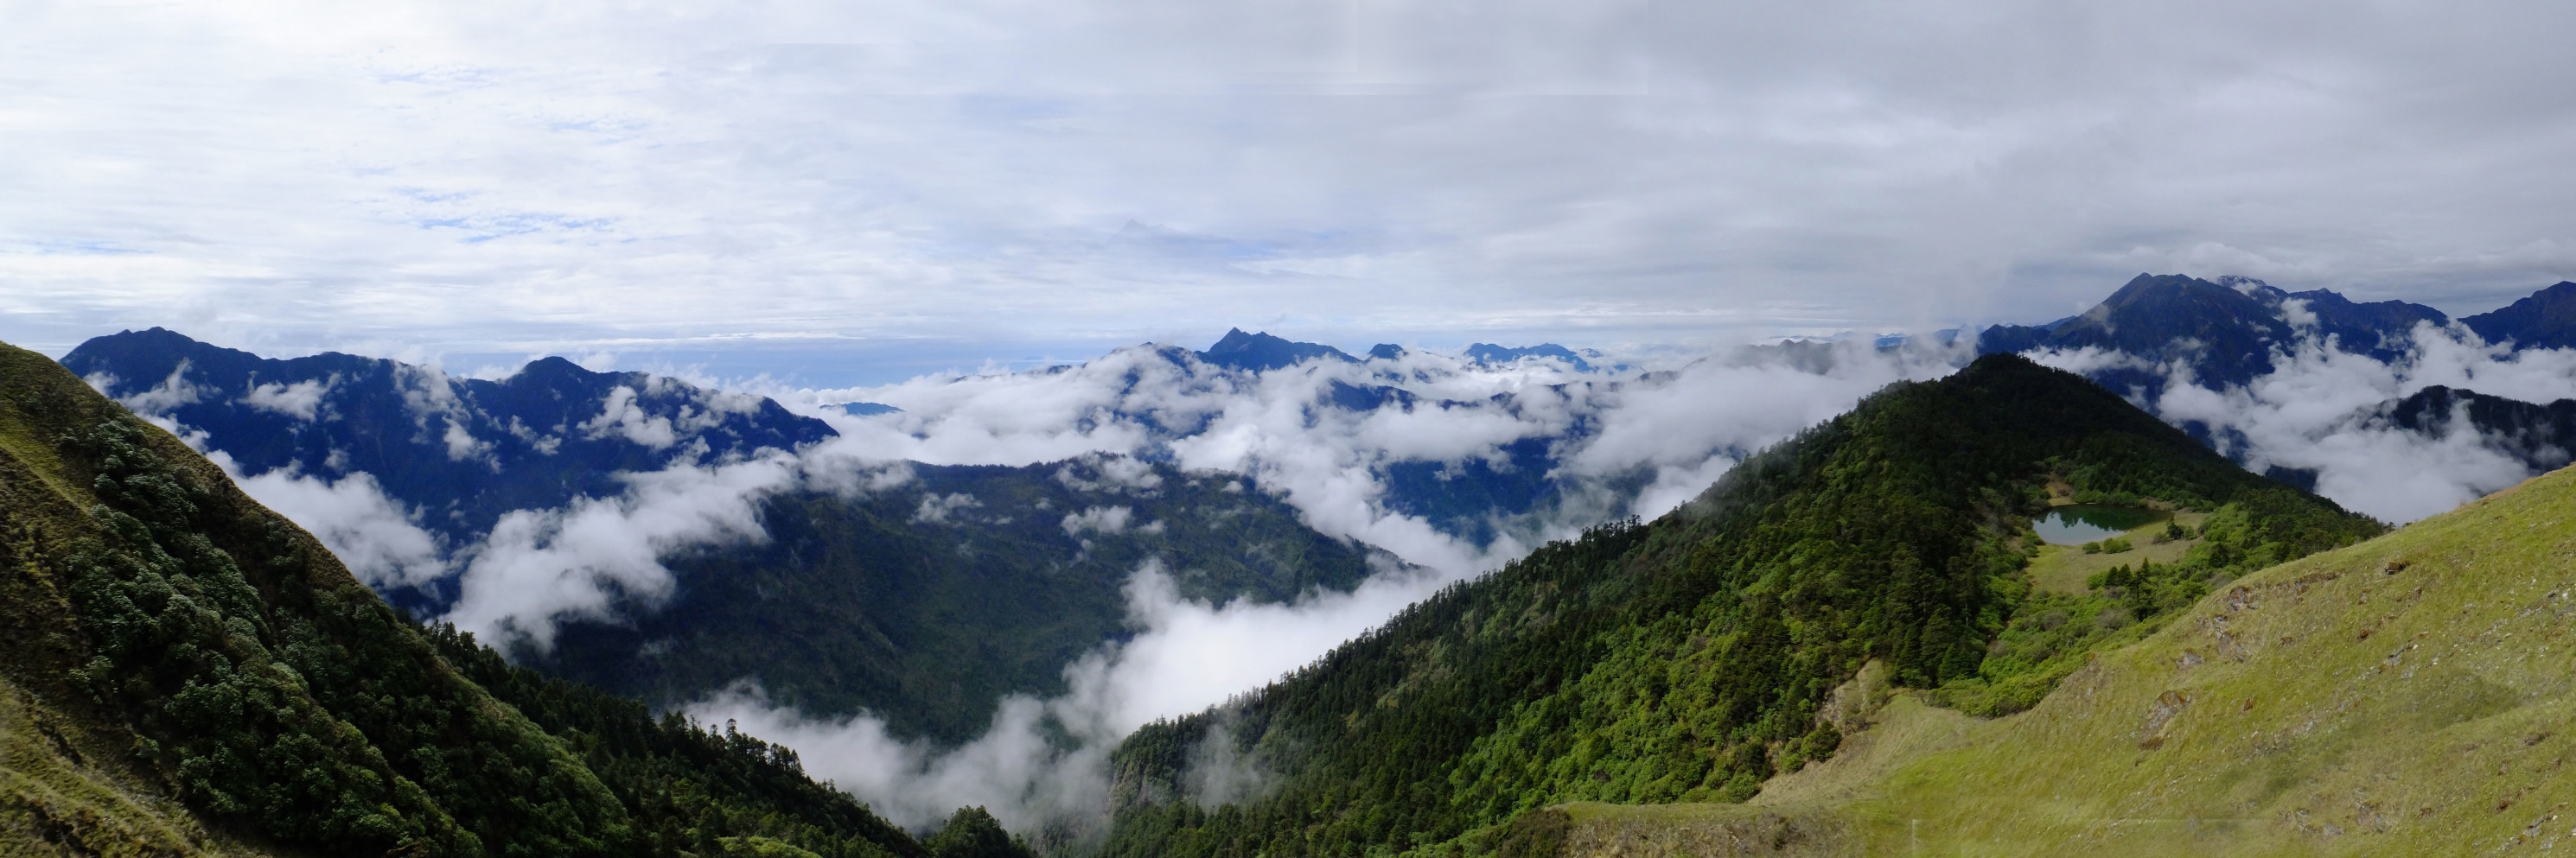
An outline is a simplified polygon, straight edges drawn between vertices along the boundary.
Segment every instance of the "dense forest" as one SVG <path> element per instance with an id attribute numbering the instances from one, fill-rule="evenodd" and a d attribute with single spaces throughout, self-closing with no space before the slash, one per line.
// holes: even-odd
<path id="1" fill-rule="evenodd" d="M 957 745 L 987 728 L 1005 694 L 1061 695 L 1066 664 L 1127 632 L 1126 581 L 1149 562 L 1164 570 L 1181 596 L 1206 601 L 1286 602 L 1314 589 L 1348 590 L 1371 573 L 1373 548 L 1327 537 L 1303 525 L 1287 504 L 1237 478 L 1186 474 L 1174 467 L 1119 457 L 1096 456 L 1020 467 L 909 465 L 912 479 L 900 488 L 849 495 L 823 491 L 787 491 L 760 502 L 765 540 L 692 547 L 664 557 L 682 591 L 671 603 L 625 612 L 628 620 L 566 623 L 552 652 L 513 651 L 513 658 L 538 670 L 666 705 L 690 701 L 747 678 L 757 681 L 776 703 L 823 716 L 869 711 L 898 734 Z"/>
<path id="2" fill-rule="evenodd" d="M 1769 776 L 1833 754 L 1842 738 L 1817 709 L 1870 660 L 1888 664 L 1895 681 L 1983 715 L 2032 704 L 2092 648 L 2135 634 L 2232 575 L 2381 533 L 2380 524 L 2247 472 L 2096 385 L 2012 355 L 1990 355 L 1943 381 L 1895 384 L 1848 413 L 1744 462 L 1692 503 L 1652 522 L 1619 522 L 1546 547 L 1482 579 L 1455 585 L 1281 681 L 1206 714 L 1150 724 L 1114 755 L 1116 818 L 1104 852 L 1110 856 L 1456 854 L 1517 851 L 1514 823 L 1543 805 L 1581 799 L 1617 802 L 1746 801 Z M 2083 595 L 2036 594 L 2023 567 L 2037 546 L 2028 517 L 2045 509 L 2053 481 L 2090 500 L 2211 512 L 2183 560 L 2131 569 Z"/>
<path id="3" fill-rule="evenodd" d="M 648 716 L 642 705 L 512 668 L 459 634 L 421 629 L 351 577 L 312 537 L 248 498 L 179 440 L 134 418 L 40 355 L 0 346 L 0 528 L 10 561 L 0 600 L 10 651 L 4 669 L 12 697 L 64 714 L 51 755 L 131 777 L 176 799 L 211 832 L 291 854 L 924 856 L 924 847 L 843 794 L 807 779 L 792 752 L 746 736 Z M 77 854 L 98 846 L 85 831 L 117 828 L 97 808 L 138 812 L 130 802 L 73 807 L 56 794 L 11 793 L 0 815 L 14 829 Z"/>

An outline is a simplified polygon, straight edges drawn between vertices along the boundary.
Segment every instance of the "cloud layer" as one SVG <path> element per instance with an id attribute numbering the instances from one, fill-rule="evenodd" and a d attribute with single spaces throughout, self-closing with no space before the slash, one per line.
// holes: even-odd
<path id="1" fill-rule="evenodd" d="M 192 5 L 16 4 L 0 14 L 0 143 L 0 338 L 55 350 L 116 327 L 181 323 L 232 346 L 484 359 L 551 350 L 725 357 L 794 350 L 810 376 L 902 379 L 934 366 L 1083 355 L 1146 339 L 1202 343 L 1236 323 L 1352 345 L 1389 340 L 1454 348 L 1475 340 L 1714 344 L 1764 334 L 2054 318 L 2136 271 L 2223 272 L 2475 310 L 2576 272 L 2576 214 L 2567 209 L 2571 58 L 2553 34 L 2576 30 L 2576 11 L 2560 3 L 2096 5 L 1940 2 L 1890 9 L 1829 2 L 1760 9 L 1682 4 L 1141 2 L 575 3 L 397 2 L 367 6 L 289 1 Z"/>
<path id="2" fill-rule="evenodd" d="M 2156 367 L 2170 382 L 2157 398 L 2142 403 L 2170 423 L 2205 426 L 2221 450 L 2259 472 L 2274 466 L 2317 471 L 2316 492 L 2357 511 L 2399 524 L 2434 515 L 2537 474 L 2500 439 L 2483 436 L 2460 418 L 2428 433 L 2395 426 L 2376 410 L 2381 405 L 2437 385 L 2541 404 L 2576 397 L 2576 349 L 2517 350 L 2485 343 L 2463 327 L 2421 324 L 2413 332 L 2405 357 L 2390 364 L 2336 349 L 2309 336 L 2275 352 L 2271 372 L 2242 387 L 2203 384 L 2183 362 Z M 2090 350 L 2033 353 L 2037 360 L 2074 371 L 2144 364 L 2131 356 Z"/>
<path id="3" fill-rule="evenodd" d="M 807 766 L 905 825 L 931 826 L 960 804 L 985 805 L 1015 829 L 1080 833 L 1105 808 L 1108 750 L 1139 725 L 1213 706 L 1301 666 L 1440 588 L 1519 556 L 1537 539 L 1566 535 L 1620 509 L 1658 515 L 1694 495 L 1742 456 L 1843 411 L 1888 382 L 1947 374 L 1963 355 L 1945 351 L 1879 352 L 1854 341 L 1830 347 L 1827 372 L 1803 370 L 1773 352 L 1695 361 L 1674 369 L 1608 378 L 1544 359 L 1490 368 L 1433 352 L 1355 365 L 1322 360 L 1254 375 L 1225 373 L 1153 348 L 1124 349 L 1087 365 L 1046 372 L 925 378 L 883 388 L 795 392 L 805 408 L 833 420 L 847 449 L 942 464 L 1018 464 L 1099 452 L 1170 457 L 1185 468 L 1238 474 L 1285 499 L 1320 531 L 1386 547 L 1418 567 L 1383 570 L 1350 593 L 1316 593 L 1290 604 L 1210 603 L 1181 598 L 1157 562 L 1138 568 L 1127 587 L 1131 640 L 1103 645 L 1064 670 L 1071 692 L 1053 699 L 1018 698 L 1005 705 L 984 737 L 947 750 L 897 739 L 870 716 L 820 720 L 770 703 L 755 687 L 739 686 L 686 707 L 703 722 L 728 722 L 798 749 Z M 1553 458 L 1577 494 L 1525 532 L 1481 546 L 1388 507 L 1388 464 L 1502 459 L 1504 447 L 1526 438 L 1556 441 Z M 1330 406 L 1336 385 L 1399 385 L 1416 399 L 1356 412 Z M 1212 759 L 1200 768 L 1202 792 L 1221 794 L 1256 787 L 1258 774 Z M 1066 515 L 1067 530 L 1113 529 L 1125 520 L 1122 507 L 1094 507 Z M 853 418 L 819 406 L 853 399 L 898 405 L 899 413 Z"/>
<path id="4" fill-rule="evenodd" d="M 1130 640 L 1109 642 L 1066 667 L 1067 695 L 1008 700 L 983 737 L 951 749 L 903 739 L 872 717 L 817 718 L 772 704 L 756 686 L 737 685 L 686 707 L 704 722 L 727 722 L 799 749 L 808 767 L 908 825 L 929 826 L 960 804 L 986 805 L 1019 830 L 1092 819 L 1105 792 L 1107 749 L 1145 721 L 1203 709 L 1309 661 L 1440 587 L 1517 557 L 1531 545 L 1624 512 L 1655 515 L 1689 498 L 1744 455 L 1837 413 L 1892 381 L 1940 377 L 1966 357 L 1957 351 L 1875 348 L 1849 341 L 1804 352 L 1752 350 L 1648 370 L 1592 374 L 1546 359 L 1490 367 L 1430 351 L 1363 363 L 1319 361 L 1256 374 L 1217 370 L 1176 349 L 1129 347 L 1082 365 L 1037 372 L 942 375 L 866 389 L 774 391 L 843 433 L 820 447 L 705 463 L 684 455 L 664 470 L 626 476 L 620 495 L 506 515 L 483 541 L 448 552 L 361 473 L 332 482 L 283 470 L 245 477 L 244 486 L 315 530 L 374 584 L 456 574 L 462 596 L 448 618 L 483 635 L 545 644 L 556 621 L 654 609 L 675 583 L 658 558 L 682 546 L 767 538 L 755 511 L 763 496 L 790 490 L 877 491 L 909 481 L 904 462 L 1024 465 L 1109 452 L 1128 455 L 1055 475 L 1069 485 L 1151 493 L 1161 477 L 1134 462 L 1153 457 L 1282 497 L 1319 531 L 1384 547 L 1417 566 L 1385 569 L 1351 593 L 1314 593 L 1291 604 L 1209 603 L 1181 598 L 1159 562 L 1138 567 L 1126 589 Z M 2576 352 L 2500 350 L 2459 331 L 2421 327 L 2406 360 L 2389 366 L 2306 342 L 2279 354 L 2272 373 L 2241 389 L 2202 387 L 2181 364 L 2163 368 L 2173 382 L 2153 405 L 2168 421 L 2204 423 L 2249 465 L 2318 469 L 2321 492 L 2384 519 L 2411 520 L 2522 479 L 2527 469 L 2470 432 L 2427 436 L 2372 421 L 2369 408 L 2436 383 L 2540 402 L 2570 395 Z M 1560 505 L 1539 509 L 1483 543 L 1394 506 L 1393 467 L 1428 464 L 1453 480 L 1468 466 L 1529 467 L 1510 450 L 1535 439 L 1562 491 Z M 630 411 L 633 392 L 620 387 L 603 400 L 587 432 L 661 450 L 669 427 Z M 1067 509 L 1059 525 L 1076 535 L 1139 527 L 1126 506 Z M 179 374 L 126 397 L 136 409 L 165 408 L 206 394 Z M 926 495 L 914 518 L 930 528 L 975 508 L 967 495 Z M 1250 788 L 1244 773 L 1210 760 L 1202 788 L 1213 793 Z M 2039 356 L 2078 370 L 2134 362 L 2126 356 L 2088 352 Z M 859 418 L 827 406 L 846 401 L 888 402 L 902 411 Z M 251 393 L 291 408 L 305 395 L 284 387 Z"/>

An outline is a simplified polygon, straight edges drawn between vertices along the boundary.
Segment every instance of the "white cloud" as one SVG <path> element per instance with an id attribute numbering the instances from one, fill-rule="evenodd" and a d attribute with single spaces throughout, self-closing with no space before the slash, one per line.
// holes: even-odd
<path id="1" fill-rule="evenodd" d="M 1965 357 L 1964 352 L 1905 350 L 1883 354 L 1858 341 L 1837 344 L 1829 372 L 1805 372 L 1779 360 L 1702 360 L 1659 374 L 1585 375 L 1550 360 L 1487 368 L 1436 351 L 1415 350 L 1400 360 L 1350 364 L 1320 361 L 1258 374 L 1223 371 L 1152 346 L 1125 348 L 1080 366 L 1039 372 L 931 376 L 877 388 L 773 392 L 822 416 L 871 457 L 949 464 L 1021 464 L 1075 457 L 1055 478 L 1080 491 L 1151 491 L 1156 478 L 1140 457 L 1162 456 L 1187 471 L 1247 476 L 1300 511 L 1306 523 L 1329 535 L 1368 542 L 1459 577 L 1516 557 L 1538 541 L 1571 535 L 1621 510 L 1657 515 L 1695 494 L 1738 458 L 1840 412 L 1889 382 L 1943 376 Z M 1514 468 L 1504 446 L 1532 439 L 1551 447 L 1566 504 L 1542 519 L 1520 522 L 1490 545 L 1471 545 L 1390 503 L 1384 469 L 1403 462 Z M 1379 407 L 1354 412 L 1331 404 L 1336 386 L 1403 389 L 1411 406 L 1390 395 Z M 856 399 L 902 407 L 898 413 L 857 419 L 817 406 Z M 1649 474 L 1649 487 L 1639 499 L 1612 485 L 1637 473 Z"/>
<path id="2" fill-rule="evenodd" d="M 322 398 L 336 382 L 335 378 L 324 380 L 308 380 L 292 384 L 270 383 L 257 385 L 240 400 L 243 404 L 308 421 L 314 420 Z"/>
<path id="3" fill-rule="evenodd" d="M 442 438 L 447 456 L 454 461 L 468 461 L 481 457 L 491 449 L 491 443 L 477 439 L 467 430 L 462 422 L 451 418 L 444 426 Z"/>
<path id="4" fill-rule="evenodd" d="M 982 737 L 950 751 L 897 739 L 872 717 L 816 718 L 772 705 L 753 688 L 739 687 L 686 707 L 702 721 L 738 720 L 748 731 L 797 748 L 806 766 L 906 825 L 929 826 L 959 805 L 984 805 L 1016 829 L 1092 819 L 1107 788 L 1106 752 L 1148 720 L 1199 711 L 1275 679 L 1448 584 L 1520 555 L 1524 544 L 1507 539 L 1480 550 L 1381 505 L 1386 489 L 1371 469 L 1394 460 L 1494 458 L 1501 443 L 1565 432 L 1579 420 L 1597 424 L 1598 434 L 1563 457 L 1570 475 L 1609 475 L 1647 467 L 1657 476 L 1642 502 L 1656 514 L 1698 493 L 1741 456 L 1829 417 L 1892 381 L 1946 375 L 1960 356 L 1949 352 L 1882 354 L 1855 342 L 1840 348 L 1830 373 L 1806 373 L 1776 362 L 1702 361 L 1650 380 L 1581 377 L 1551 365 L 1485 369 L 1427 352 L 1394 367 L 1314 364 L 1249 377 L 1167 362 L 1148 349 L 1123 350 L 1091 364 L 1058 372 L 925 379 L 868 391 L 808 391 L 799 398 L 812 404 L 862 398 L 899 405 L 905 412 L 859 420 L 825 416 L 851 435 L 840 444 L 872 455 L 1024 465 L 1029 457 L 1086 453 L 1075 465 L 1105 474 L 1136 459 L 1114 456 L 1159 448 L 1204 479 L 1250 473 L 1322 532 L 1386 548 L 1418 567 L 1385 565 L 1350 593 L 1312 592 L 1289 604 L 1205 603 L 1181 598 L 1159 560 L 1138 569 L 1126 588 L 1132 639 L 1104 645 L 1065 669 L 1071 691 L 1056 699 L 1012 698 Z M 1316 405 L 1334 380 L 1352 384 L 1404 383 L 1422 402 L 1414 408 L 1351 413 Z M 1244 762 L 1211 755 L 1193 773 L 1194 789 L 1216 796 L 1258 787 L 1258 773 Z M 1094 505 L 1063 518 L 1069 535 L 1129 526 L 1130 507 Z M 1086 492 L 1116 488 L 1065 467 L 1056 478 Z M 1570 529 L 1599 522 L 1598 505 L 1572 511 L 1553 526 Z M 922 519 L 963 505 L 953 497 L 924 499 Z M 1072 745 L 1046 741 L 1056 730 Z"/>
<path id="5" fill-rule="evenodd" d="M 832 781 L 899 824 L 927 828 L 961 805 L 984 805 L 1013 830 L 1032 830 L 1044 823 L 1086 824 L 1107 808 L 1107 755 L 1119 740 L 1154 718 L 1198 712 L 1297 668 L 1436 590 L 1445 578 L 1386 569 L 1351 593 L 1314 593 L 1294 604 L 1206 603 L 1181 598 L 1158 560 L 1137 569 L 1126 588 L 1132 640 L 1103 645 L 1065 669 L 1070 692 L 1047 701 L 1018 695 L 1006 701 L 983 736 L 957 748 L 944 750 L 893 738 L 873 716 L 816 719 L 771 704 L 751 686 L 738 686 L 683 708 L 704 723 L 738 722 L 747 732 L 796 748 L 809 774 Z M 1237 760 L 1208 760 L 1196 773 L 1206 789 L 1240 790 L 1249 786 Z M 1051 734 L 1070 737 L 1070 747 L 1050 740 Z"/>
<path id="6" fill-rule="evenodd" d="M 652 611 L 672 592 L 676 580 L 659 558 L 681 547 L 767 539 L 758 504 L 783 490 L 808 489 L 853 496 L 903 485 L 914 478 L 908 465 L 865 458 L 848 448 L 825 444 L 797 454 L 768 449 L 758 456 L 703 466 L 685 458 L 660 471 L 619 475 L 627 490 L 613 498 L 581 498 L 562 510 L 519 510 L 504 515 L 482 542 L 461 552 L 460 596 L 444 619 L 497 646 L 521 639 L 541 649 L 550 647 L 558 622 L 567 619 L 614 620 L 623 606 Z M 970 495 L 947 496 L 941 515 L 978 505 Z"/>
<path id="7" fill-rule="evenodd" d="M 1163 478 L 1149 463 L 1133 457 L 1114 455 L 1090 455 L 1077 462 L 1060 466 L 1053 478 L 1072 489 L 1087 492 L 1106 492 L 1129 491 L 1149 496 L 1160 487 Z M 1097 475 L 1097 479 L 1086 478 L 1077 473 L 1077 464 Z"/>
<path id="8" fill-rule="evenodd" d="M 186 378 L 190 367 L 188 361 L 182 360 L 167 377 L 152 387 L 115 399 L 136 415 L 149 419 L 158 418 L 155 423 L 165 423 L 169 412 L 177 407 L 202 401 L 204 391 Z M 114 384 L 114 376 L 94 376 L 90 383 L 95 387 L 103 383 Z"/>
<path id="9" fill-rule="evenodd" d="M 367 9 L 288 1 L 187 6 L 56 4 L 15 16 L 0 37 L 0 129 L 13 156 L 0 174 L 0 339 L 65 345 L 121 325 L 198 321 L 225 344 L 391 342 L 438 351 L 814 348 L 986 356 L 1009 348 L 1084 355 L 1109 342 L 1206 338 L 1252 320 L 1344 343 L 1545 339 L 1710 345 L 1761 335 L 2036 316 L 2143 270 L 2240 270 L 2285 285 L 2344 285 L 2479 309 L 2576 271 L 2567 155 L 2570 58 L 2550 36 L 2576 24 L 2564 4 L 2393 5 L 1929 3 L 1862 14 L 1846 4 L 1495 3 L 1463 18 L 1438 3 L 1305 4 L 987 0 L 549 5 L 399 0 Z"/>
<path id="10" fill-rule="evenodd" d="M 1083 533 L 1095 531 L 1106 534 L 1117 534 L 1126 532 L 1133 510 L 1127 506 L 1093 507 L 1064 516 L 1060 525 L 1070 537 L 1080 538 Z"/>
<path id="11" fill-rule="evenodd" d="M 386 496 L 373 476 L 362 472 L 334 480 L 300 474 L 288 468 L 273 469 L 254 476 L 242 476 L 230 456 L 218 451 L 208 454 L 256 501 L 299 525 L 320 540 L 359 580 L 380 591 L 423 585 L 445 577 L 453 571 L 445 556 L 443 540 L 421 527 L 417 512 Z"/>
<path id="12" fill-rule="evenodd" d="M 669 448 L 677 443 L 678 432 L 670 418 L 651 416 L 637 403 L 638 393 L 633 387 L 620 385 L 613 388 L 604 401 L 600 415 L 577 425 L 593 440 L 614 434 L 640 445 L 657 450 Z M 693 430 L 706 428 L 702 426 L 691 426 Z M 682 413 L 685 417 L 688 412 L 684 407 Z"/>
<path id="13" fill-rule="evenodd" d="M 944 495 L 929 493 L 924 496 L 911 520 L 915 523 L 940 524 L 950 523 L 951 517 L 961 511 L 982 506 L 981 502 L 968 493 L 953 493 Z"/>
<path id="14" fill-rule="evenodd" d="M 2333 349 L 2309 336 L 2275 354 L 2272 370 L 2243 387 L 2206 387 L 2180 362 L 2158 367 L 2168 378 L 2167 389 L 2150 404 L 2163 419 L 2179 424 L 2198 422 L 2211 428 L 2220 448 L 2258 472 L 2272 466 L 2318 471 L 2317 492 L 2352 509 L 2392 522 L 2409 522 L 2445 511 L 2534 475 L 2524 463 L 2456 418 L 2429 435 L 2396 427 L 2376 407 L 2438 385 L 2543 404 L 2576 396 L 2576 350 L 2514 350 L 2486 344 L 2460 326 L 2442 328 L 2427 323 L 2415 328 L 2405 357 L 2391 364 Z M 2100 367 L 2152 367 L 2131 356 L 2089 350 L 2079 353 L 2036 352 L 2034 359 L 2076 371 Z"/>

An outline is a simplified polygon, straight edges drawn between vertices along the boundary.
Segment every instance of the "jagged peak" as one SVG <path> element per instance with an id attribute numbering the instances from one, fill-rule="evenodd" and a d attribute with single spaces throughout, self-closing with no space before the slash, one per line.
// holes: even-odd
<path id="1" fill-rule="evenodd" d="M 1293 341 L 1263 332 L 1247 333 L 1238 328 L 1230 328 L 1227 334 L 1208 349 L 1196 354 L 1201 361 L 1212 365 L 1247 371 L 1262 371 L 1295 365 L 1306 360 L 1321 358 L 1356 364 L 1359 360 L 1330 345 Z"/>

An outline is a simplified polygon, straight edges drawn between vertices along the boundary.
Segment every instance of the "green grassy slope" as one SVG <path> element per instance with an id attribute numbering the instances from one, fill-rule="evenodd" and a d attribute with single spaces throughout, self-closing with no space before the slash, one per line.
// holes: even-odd
<path id="1" fill-rule="evenodd" d="M 2089 382 L 2009 356 L 1991 356 L 1942 381 L 1891 386 L 1850 412 L 1739 466 L 1695 502 L 1652 523 L 1605 527 L 1443 592 L 1287 679 L 1215 713 L 1148 726 L 1117 753 L 1119 812 L 1105 851 L 1120 856 L 1522 853 L 1534 840 L 1512 824 L 1542 806 L 1573 800 L 1644 803 L 1745 801 L 1771 776 L 1837 752 L 1842 735 L 1818 710 L 1870 660 L 1883 662 L 1895 686 L 1940 689 L 1943 702 L 1978 711 L 2006 711 L 2033 703 L 2096 648 L 2141 636 L 2230 576 L 2379 533 L 2379 525 L 2246 472 Z M 2034 593 L 2023 567 L 2035 546 L 2026 517 L 2046 507 L 2052 482 L 2109 503 L 2159 502 L 2210 513 L 2203 533 L 2178 562 L 2136 568 L 2087 594 Z M 1248 759 L 1258 790 L 1218 795 L 1198 759 Z"/>
<path id="2" fill-rule="evenodd" d="M 2147 641 L 2105 654 L 2034 709 L 2006 718 L 1976 721 L 1899 696 L 1855 742 L 1855 752 L 1800 774 L 1807 782 L 1738 806 L 1572 807 L 1564 854 L 1666 854 L 1764 826 L 1784 832 L 1777 855 L 2546 855 L 2576 844 L 2576 779 L 2566 767 L 2576 744 L 2576 471 L 2564 470 L 2371 541 L 2262 570 L 2211 596 Z"/>
<path id="3" fill-rule="evenodd" d="M 632 723 L 641 713 L 592 698 L 537 723 L 441 658 L 441 642 L 393 612 L 304 531 L 249 500 L 214 467 L 167 433 L 140 422 L 44 356 L 0 345 L 0 618 L 6 796 L 0 796 L 0 843 L 9 854 L 180 854 L 242 841 L 290 855 L 688 855 L 791 845 L 809 855 L 923 855 L 919 845 L 842 796 L 813 788 L 783 751 L 745 737 L 712 736 L 685 724 Z M 654 741 L 601 750 L 619 731 Z"/>

